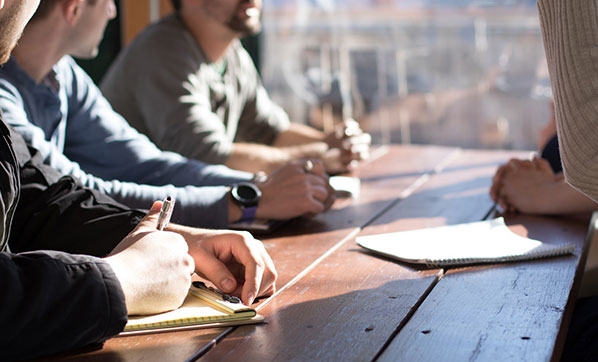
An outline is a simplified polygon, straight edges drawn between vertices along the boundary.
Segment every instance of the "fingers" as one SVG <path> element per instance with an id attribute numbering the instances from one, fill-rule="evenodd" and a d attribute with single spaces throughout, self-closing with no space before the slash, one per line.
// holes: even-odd
<path id="1" fill-rule="evenodd" d="M 345 129 L 345 137 L 342 141 L 341 146 L 341 162 L 346 167 L 350 165 L 354 161 L 360 161 L 369 158 L 369 155 L 371 143 L 371 134 L 362 132 L 357 123 L 357 128 L 349 128 Z"/>
<path id="2" fill-rule="evenodd" d="M 241 295 L 241 299 L 249 306 L 254 301 L 257 296 L 272 294 L 275 290 L 275 281 L 277 277 L 273 262 L 263 247 L 254 249 L 254 254 L 259 252 L 259 256 L 250 255 L 250 258 L 244 263 L 245 269 L 244 282 Z"/>
<path id="3" fill-rule="evenodd" d="M 135 311 L 141 313 L 155 313 L 178 307 L 187 293 L 191 280 L 191 274 L 195 271 L 194 260 L 188 253 L 188 245 L 183 236 L 177 233 L 156 230 L 157 216 L 160 212 L 161 202 L 156 202 L 136 229 L 124 238 L 110 254 L 106 259 L 113 268 L 123 288 L 127 302 L 127 310 L 131 313 Z"/>
<path id="4" fill-rule="evenodd" d="M 348 118 L 336 128 L 335 136 L 337 141 L 336 140 L 335 144 L 329 145 L 333 148 L 337 147 L 341 149 L 342 158 L 343 164 L 347 165 L 353 160 L 357 161 L 365 159 L 369 156 L 369 150 L 371 143 L 371 135 L 363 131 L 360 127 L 359 123 L 352 118 Z"/>
<path id="5" fill-rule="evenodd" d="M 189 276 L 190 276 L 195 273 L 195 261 L 192 256 L 187 253 L 185 259 L 184 264 L 187 265 L 187 271 Z M 191 282 L 191 277 L 189 277 L 189 282 Z M 188 252 L 188 248 L 187 246 L 187 250 Z M 186 242 L 185 245 L 187 245 Z"/>
<path id="6" fill-rule="evenodd" d="M 303 168 L 307 175 L 306 181 L 308 182 L 307 189 L 307 197 L 317 203 L 315 209 L 309 210 L 313 213 L 318 213 L 328 209 L 334 201 L 334 190 L 330 184 L 328 175 L 326 174 L 324 165 L 321 160 L 313 159 L 303 160 Z"/>
<path id="7" fill-rule="evenodd" d="M 509 195 L 507 190 L 505 188 L 502 184 L 500 189 L 499 189 L 497 197 L 495 201 L 498 206 L 506 213 L 509 213 L 517 211 L 513 204 L 509 199 Z"/>
<path id="8" fill-rule="evenodd" d="M 541 180 L 545 180 L 556 177 L 553 172 L 549 163 L 535 154 L 531 159 L 511 159 L 506 164 L 499 167 L 496 172 L 490 190 L 490 197 L 506 212 L 520 212 L 534 202 L 532 197 L 535 185 Z"/>
<path id="9" fill-rule="evenodd" d="M 362 150 L 368 150 L 371 143 L 371 135 L 367 133 L 362 133 L 357 135 L 353 135 L 343 140 L 343 149 L 348 150 L 354 153 L 360 152 L 358 151 Z"/>
<path id="10" fill-rule="evenodd" d="M 135 243 L 146 234 L 157 232 L 164 233 L 164 240 L 171 240 L 171 234 L 157 230 L 159 213 L 162 205 L 162 201 L 155 201 L 151 207 L 147 214 L 125 239 L 124 239 L 109 253 L 112 255 L 116 254 L 126 249 Z M 172 242 L 172 247 L 182 248 L 185 252 L 188 250 L 186 242 Z"/>
<path id="11" fill-rule="evenodd" d="M 341 123 L 337 125 L 335 131 L 337 139 L 341 139 L 349 137 L 363 133 L 358 122 L 351 118 L 347 118 Z"/>
<path id="12" fill-rule="evenodd" d="M 288 163 L 273 172 L 264 183 L 260 184 L 262 195 L 256 214 L 257 217 L 278 220 L 319 213 L 325 210 L 329 202 L 330 198 L 334 196 L 334 191 L 330 185 L 328 176 L 324 170 L 323 161 L 316 159 L 299 160 Z"/>
<path id="13" fill-rule="evenodd" d="M 340 157 L 340 163 L 342 163 L 345 168 L 349 169 L 353 166 L 350 164 L 360 161 L 368 159 L 370 155 L 370 143 L 366 144 L 360 143 L 356 144 L 348 143 L 348 140 L 346 140 L 343 145 L 343 149 L 339 151 Z"/>
<path id="14" fill-rule="evenodd" d="M 330 208 L 336 199 L 334 189 L 330 184 L 327 175 L 325 178 L 310 174 L 307 178 L 307 200 L 311 201 L 311 206 L 309 212 L 306 216 L 310 216 L 324 211 Z"/>
<path id="15" fill-rule="evenodd" d="M 505 172 L 506 172 L 507 166 L 506 164 L 505 164 L 498 167 L 493 177 L 492 184 L 490 190 L 490 195 L 493 201 L 498 202 L 500 189 L 501 189 Z"/>
<path id="16" fill-rule="evenodd" d="M 513 210 L 513 206 L 509 203 L 507 195 L 501 193 L 497 200 L 497 203 L 504 212 L 512 212 Z"/>
<path id="17" fill-rule="evenodd" d="M 209 280 L 219 289 L 226 293 L 231 293 L 237 289 L 237 282 L 235 277 L 225 264 L 218 257 L 219 254 L 215 252 L 206 252 L 208 253 L 197 254 L 193 256 L 197 259 L 196 265 L 198 274 Z"/>
<path id="18" fill-rule="evenodd" d="M 308 174 L 312 172 L 314 167 L 314 165 L 313 161 L 308 159 L 305 163 L 303 167 L 304 171 Z"/>
<path id="19" fill-rule="evenodd" d="M 155 232 L 159 231 L 158 228 L 158 221 L 162 205 L 162 201 L 154 201 L 148 213 L 141 221 L 137 226 L 133 232 L 134 233 L 140 233 Z M 178 251 L 188 253 L 188 246 L 186 242 L 181 238 L 174 238 L 175 241 L 172 241 L 175 233 L 164 231 L 160 231 L 163 235 L 164 240 L 168 240 L 170 248 L 176 248 L 180 250 Z M 193 271 L 191 269 L 191 274 Z"/>
<path id="20" fill-rule="evenodd" d="M 305 173 L 318 176 L 322 178 L 326 178 L 328 177 L 322 160 L 318 159 L 303 159 L 298 161 L 294 163 Z"/>
<path id="21" fill-rule="evenodd" d="M 501 185 L 493 182 L 493 183 L 490 188 L 489 193 L 491 198 L 494 202 L 498 202 L 498 198 Z"/>
<path id="22" fill-rule="evenodd" d="M 505 185 L 504 186 L 506 175 L 516 171 L 521 165 L 518 160 L 512 159 L 508 162 L 498 167 L 493 177 L 492 184 L 489 191 L 491 199 L 502 209 L 506 212 L 514 211 L 511 204 L 508 200 L 508 195 L 506 194 Z"/>
<path id="23" fill-rule="evenodd" d="M 136 227 L 136 231 L 153 231 L 157 230 L 159 214 L 162 206 L 162 201 L 154 201 L 150 209 L 147 214 Z"/>
<path id="24" fill-rule="evenodd" d="M 351 136 L 355 134 L 361 133 L 362 131 L 358 122 L 352 118 L 346 118 L 343 122 L 344 130 L 344 134 L 347 136 Z"/>
<path id="25" fill-rule="evenodd" d="M 332 192 L 327 194 L 329 196 L 325 199 L 320 199 L 313 197 L 313 193 L 307 200 L 309 204 L 305 207 L 306 210 L 301 216 L 309 218 L 316 216 L 316 215 L 325 211 L 331 208 L 334 203 L 336 199 L 336 195 Z"/>
<path id="26" fill-rule="evenodd" d="M 242 232 L 231 233 L 217 236 L 207 241 L 202 247 L 203 253 L 194 257 L 201 260 L 201 264 L 198 263 L 201 275 L 208 279 L 219 289 L 226 293 L 240 295 L 245 304 L 250 305 L 256 297 L 274 292 L 277 275 L 273 262 L 260 241 L 253 238 L 250 233 Z"/>
<path id="27" fill-rule="evenodd" d="M 534 166 L 532 160 L 528 159 L 517 159 L 512 161 L 515 162 L 518 168 L 533 168 Z"/>
<path id="28" fill-rule="evenodd" d="M 529 168 L 534 167 L 532 160 L 522 159 L 510 159 L 504 166 L 504 172 L 514 172 L 522 168 Z"/>
<path id="29" fill-rule="evenodd" d="M 532 161 L 535 166 L 542 171 L 552 174 L 554 173 L 550 164 L 547 160 L 535 155 Z"/>
<path id="30" fill-rule="evenodd" d="M 520 167 L 519 160 L 515 159 L 511 159 L 506 165 L 506 170 L 504 171 L 515 171 Z"/>

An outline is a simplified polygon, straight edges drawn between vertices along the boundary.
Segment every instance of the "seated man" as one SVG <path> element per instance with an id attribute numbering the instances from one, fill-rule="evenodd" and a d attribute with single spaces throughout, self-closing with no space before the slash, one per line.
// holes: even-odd
<path id="1" fill-rule="evenodd" d="M 556 122 L 554 114 L 554 108 L 552 108 L 551 117 L 547 125 L 541 130 L 539 145 L 541 152 L 541 158 L 536 156 L 531 160 L 512 159 L 506 164 L 499 167 L 496 171 L 490 191 L 491 198 L 505 211 L 547 215 L 583 213 L 598 210 L 598 205 L 593 201 L 569 185 L 563 176 L 558 142 L 556 131 Z"/>
<path id="2" fill-rule="evenodd" d="M 340 124 L 336 130 L 327 134 L 309 126 L 289 121 L 288 115 L 269 98 L 252 60 L 239 41 L 240 37 L 258 32 L 261 26 L 260 20 L 261 2 L 194 0 L 173 0 L 172 5 L 177 11 L 144 30 L 116 59 L 102 80 L 102 90 L 116 111 L 122 114 L 133 127 L 145 134 L 161 148 L 179 153 L 187 157 L 251 172 L 264 171 L 268 172 L 293 159 L 312 157 L 323 159 L 328 173 L 333 174 L 349 170 L 353 163 L 368 156 L 371 137 L 362 131 L 357 122 L 350 120 Z"/>
<path id="3" fill-rule="evenodd" d="M 0 107 L 7 122 L 23 135 L 26 141 L 41 152 L 46 162 L 63 173 L 80 179 L 86 186 L 103 191 L 118 201 L 135 208 L 147 207 L 154 200 L 164 198 L 168 193 L 178 200 L 173 220 L 185 225 L 222 228 L 242 218 L 287 219 L 304 215 L 313 215 L 328 209 L 332 203 L 334 194 L 321 163 L 315 162 L 311 172 L 305 173 L 304 161 L 287 164 L 274 172 L 258 185 L 260 190 L 248 190 L 262 195 L 257 205 L 245 205 L 243 200 L 234 199 L 229 191 L 231 184 L 252 180 L 253 174 L 232 170 L 222 166 L 208 166 L 201 162 L 160 150 L 144 136 L 134 130 L 114 111 L 88 76 L 67 54 L 82 57 L 95 56 L 100 39 L 108 20 L 115 16 L 114 1 L 49 0 L 43 1 L 27 27 L 9 62 L 0 71 Z"/>
<path id="4" fill-rule="evenodd" d="M 83 187 L 72 177 L 64 177 L 43 162 L 38 152 L 26 145 L 20 136 L 5 125 L 0 116 L 0 248 L 0 302 L 0 349 L 3 360 L 24 360 L 100 343 L 122 331 L 127 320 L 127 314 L 155 313 L 177 308 L 186 296 L 191 281 L 190 274 L 194 271 L 212 281 L 218 288 L 240 296 L 245 303 L 251 303 L 254 297 L 274 292 L 276 271 L 262 244 L 247 233 L 196 229 L 177 225 L 168 226 L 168 231 L 158 231 L 156 226 L 161 203 L 155 202 L 148 214 L 126 208 L 100 193 Z M 40 0 L 1 0 L 0 5 L 0 63 L 6 62 L 27 20 L 35 10 Z"/>

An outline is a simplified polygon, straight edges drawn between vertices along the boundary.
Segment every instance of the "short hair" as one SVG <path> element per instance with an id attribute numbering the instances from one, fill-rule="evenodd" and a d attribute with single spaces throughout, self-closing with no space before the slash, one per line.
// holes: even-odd
<path id="1" fill-rule="evenodd" d="M 175 11 L 179 11 L 181 7 L 181 0 L 171 0 L 172 7 L 173 7 Z"/>
<path id="2" fill-rule="evenodd" d="M 41 0 L 37 9 L 31 19 L 31 23 L 37 19 L 42 19 L 46 17 L 54 8 L 59 2 L 64 0 Z M 97 0 L 87 0 L 88 4 L 92 5 L 96 5 Z"/>

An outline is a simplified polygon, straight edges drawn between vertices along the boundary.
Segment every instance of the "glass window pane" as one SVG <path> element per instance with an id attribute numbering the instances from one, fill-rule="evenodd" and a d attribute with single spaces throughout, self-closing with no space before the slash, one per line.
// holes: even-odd
<path id="1" fill-rule="evenodd" d="M 551 96 L 535 0 L 265 0 L 261 41 L 261 70 L 265 85 L 274 99 L 284 107 L 295 121 L 306 122 L 327 129 L 344 117 L 354 117 L 373 135 L 376 143 L 419 143 L 481 148 L 537 149 L 540 130 L 550 118 Z"/>

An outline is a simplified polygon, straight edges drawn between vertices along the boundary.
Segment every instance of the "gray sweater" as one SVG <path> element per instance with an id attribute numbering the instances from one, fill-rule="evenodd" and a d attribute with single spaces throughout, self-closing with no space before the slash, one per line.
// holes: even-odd
<path id="1" fill-rule="evenodd" d="M 239 41 L 232 43 L 223 59 L 216 63 L 209 60 L 196 41 L 176 14 L 172 14 L 146 28 L 131 44 L 121 52 L 104 77 L 101 86 L 102 91 L 115 110 L 124 116 L 131 125 L 146 135 L 160 148 L 178 153 L 186 157 L 214 164 L 225 164 L 230 154 L 234 142 L 243 142 L 263 144 L 272 144 L 276 136 L 289 127 L 288 115 L 271 100 L 263 85 L 252 60 Z"/>
<path id="2" fill-rule="evenodd" d="M 594 0 L 540 0 L 538 3 L 542 32 L 553 92 L 557 122 L 557 128 L 565 177 L 568 183 L 595 201 L 598 201 L 598 49 L 598 2 Z"/>

